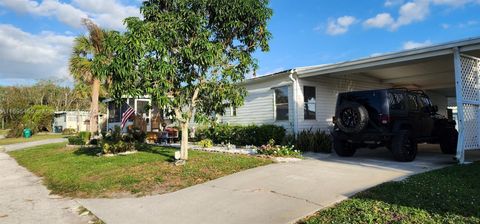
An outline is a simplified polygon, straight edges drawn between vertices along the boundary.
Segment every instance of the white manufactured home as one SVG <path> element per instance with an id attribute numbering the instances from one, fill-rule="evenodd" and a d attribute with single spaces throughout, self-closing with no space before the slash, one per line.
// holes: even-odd
<path id="1" fill-rule="evenodd" d="M 89 114 L 91 114 L 87 111 L 57 111 L 59 112 L 55 112 L 54 118 L 53 127 L 54 132 L 59 133 L 66 129 L 72 129 L 76 131 L 76 132 L 87 131 L 89 130 Z"/>
<path id="2" fill-rule="evenodd" d="M 232 108 L 221 118 L 224 123 L 248 125 L 253 124 L 272 124 L 281 125 L 291 132 L 296 133 L 305 129 L 319 129 L 327 131 L 331 128 L 338 93 L 348 91 L 402 87 L 425 90 L 442 114 L 447 115 L 447 107 L 457 107 L 457 119 L 459 134 L 458 152 L 457 157 L 460 162 L 464 162 L 464 151 L 480 149 L 480 37 L 428 47 L 421 48 L 341 63 L 297 68 L 273 74 L 247 80 L 244 84 L 248 92 L 244 106 L 236 109 Z"/>

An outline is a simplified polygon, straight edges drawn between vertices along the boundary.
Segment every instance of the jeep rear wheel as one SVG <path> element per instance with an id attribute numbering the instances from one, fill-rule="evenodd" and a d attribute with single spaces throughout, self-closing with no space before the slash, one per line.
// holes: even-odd
<path id="1" fill-rule="evenodd" d="M 341 157 L 350 157 L 354 155 L 356 151 L 356 149 L 353 144 L 348 142 L 344 140 L 336 139 L 334 139 L 334 149 L 337 155 Z"/>
<path id="2" fill-rule="evenodd" d="M 345 133 L 358 133 L 362 131 L 367 125 L 369 121 L 369 117 L 367 109 L 362 105 L 358 103 L 354 102 L 350 102 L 346 101 L 348 102 L 344 102 L 338 107 L 336 117 L 337 121 L 336 122 L 337 126 Z"/>
<path id="3" fill-rule="evenodd" d="M 452 128 L 447 128 L 441 132 L 439 142 L 442 153 L 447 154 L 456 154 L 457 145 L 458 137 L 458 132 L 456 129 Z"/>
<path id="4" fill-rule="evenodd" d="M 416 156 L 417 152 L 417 144 L 415 140 L 410 131 L 401 131 L 395 135 L 392 140 L 392 144 L 391 147 L 393 155 L 395 159 L 396 160 L 402 162 L 409 162 L 414 160 Z"/>

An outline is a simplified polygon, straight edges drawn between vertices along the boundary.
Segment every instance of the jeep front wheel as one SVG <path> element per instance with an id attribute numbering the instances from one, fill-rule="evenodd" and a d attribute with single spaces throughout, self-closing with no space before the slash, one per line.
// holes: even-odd
<path id="1" fill-rule="evenodd" d="M 456 129 L 452 128 L 447 128 L 449 129 L 446 129 L 441 132 L 439 142 L 442 153 L 447 154 L 456 154 L 457 145 L 458 137 L 458 132 Z"/>
<path id="2" fill-rule="evenodd" d="M 337 155 L 341 157 L 350 157 L 354 155 L 356 151 L 356 149 L 353 144 L 348 142 L 344 140 L 336 139 L 334 139 L 334 149 Z"/>
<path id="3" fill-rule="evenodd" d="M 396 160 L 402 162 L 409 162 L 414 160 L 416 156 L 417 152 L 417 144 L 415 140 L 410 131 L 401 131 L 395 135 L 392 140 L 392 144 L 391 147 L 393 155 L 395 159 Z"/>

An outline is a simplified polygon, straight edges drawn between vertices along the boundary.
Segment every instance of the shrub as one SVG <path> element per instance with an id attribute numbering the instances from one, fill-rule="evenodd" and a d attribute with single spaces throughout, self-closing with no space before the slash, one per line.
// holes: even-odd
<path id="1" fill-rule="evenodd" d="M 146 139 L 147 136 L 145 132 L 138 128 L 137 128 L 133 127 L 135 128 L 128 129 L 128 133 L 124 136 L 122 138 L 123 141 L 127 142 L 131 142 L 144 143 Z"/>
<path id="2" fill-rule="evenodd" d="M 78 136 L 70 136 L 69 138 L 68 136 L 68 141 L 70 145 L 85 145 L 86 143 L 86 141 L 80 137 Z"/>
<path id="3" fill-rule="evenodd" d="M 322 152 L 327 153 L 331 153 L 331 149 L 332 143 L 330 135 L 320 130 L 314 131 L 311 129 L 308 130 L 304 130 L 297 135 L 296 138 L 295 142 L 296 148 L 302 151 Z"/>
<path id="4" fill-rule="evenodd" d="M 72 128 L 65 128 L 67 129 L 63 129 L 62 134 L 65 135 L 71 135 L 76 134 L 76 130 Z"/>
<path id="5" fill-rule="evenodd" d="M 278 126 L 274 125 L 259 125 L 239 126 L 224 124 L 217 124 L 219 125 L 212 126 L 208 128 L 201 128 L 196 131 L 197 140 L 210 139 L 217 144 L 223 144 L 230 143 L 236 145 L 251 145 L 260 146 L 268 143 L 271 138 L 277 142 L 282 142 L 285 137 L 286 131 L 283 127 Z"/>
<path id="6" fill-rule="evenodd" d="M 22 119 L 22 121 L 25 125 L 27 127 L 31 129 L 33 133 L 35 133 L 45 131 L 51 131 L 54 114 L 54 109 L 48 106 L 42 105 L 34 105 L 27 109 Z"/>
<path id="7" fill-rule="evenodd" d="M 20 123 L 15 123 L 11 129 L 8 132 L 6 136 L 8 138 L 15 138 L 22 137 L 24 126 Z"/>
<path id="8" fill-rule="evenodd" d="M 210 148 L 214 145 L 213 144 L 212 140 L 208 139 L 205 139 L 201 140 L 198 144 L 200 147 L 205 148 Z"/>
<path id="9" fill-rule="evenodd" d="M 96 138 L 92 139 L 89 141 L 90 146 L 91 145 L 98 145 L 99 143 L 98 139 L 94 139 Z"/>
<path id="10" fill-rule="evenodd" d="M 90 132 L 82 131 L 84 132 L 79 132 L 78 137 L 82 139 L 85 143 L 89 142 L 91 137 L 91 133 Z"/>
<path id="11" fill-rule="evenodd" d="M 294 149 L 294 146 L 283 146 L 275 145 L 275 142 L 272 138 L 267 145 L 262 145 L 257 151 L 259 154 L 272 156 L 279 157 L 299 157 L 301 156 L 301 152 L 297 150 Z"/>
<path id="12" fill-rule="evenodd" d="M 120 141 L 116 143 L 109 142 L 105 141 L 106 142 L 102 142 L 102 150 L 104 154 L 116 154 L 124 152 L 135 151 L 135 143 L 130 142 L 126 142 Z"/>

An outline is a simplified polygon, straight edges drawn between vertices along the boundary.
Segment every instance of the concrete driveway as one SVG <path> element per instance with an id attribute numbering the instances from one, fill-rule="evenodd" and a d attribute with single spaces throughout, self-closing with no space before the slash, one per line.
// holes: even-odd
<path id="1" fill-rule="evenodd" d="M 345 199 L 358 192 L 384 182 L 401 179 L 410 175 L 435 169 L 454 164 L 452 157 L 438 153 L 438 146 L 422 146 L 417 159 L 411 163 L 400 163 L 392 161 L 390 153 L 386 150 L 374 150 L 362 149 L 355 157 L 346 159 L 331 155 L 317 155 L 301 162 L 277 164 L 256 168 L 238 173 L 168 194 L 136 198 L 114 199 L 96 199 L 80 200 L 79 202 L 107 223 L 174 223 L 178 224 L 197 223 L 221 224 L 228 223 L 241 224 L 292 223 L 321 209 Z M 480 153 L 476 152 L 467 154 L 469 159 L 480 159 Z"/>

